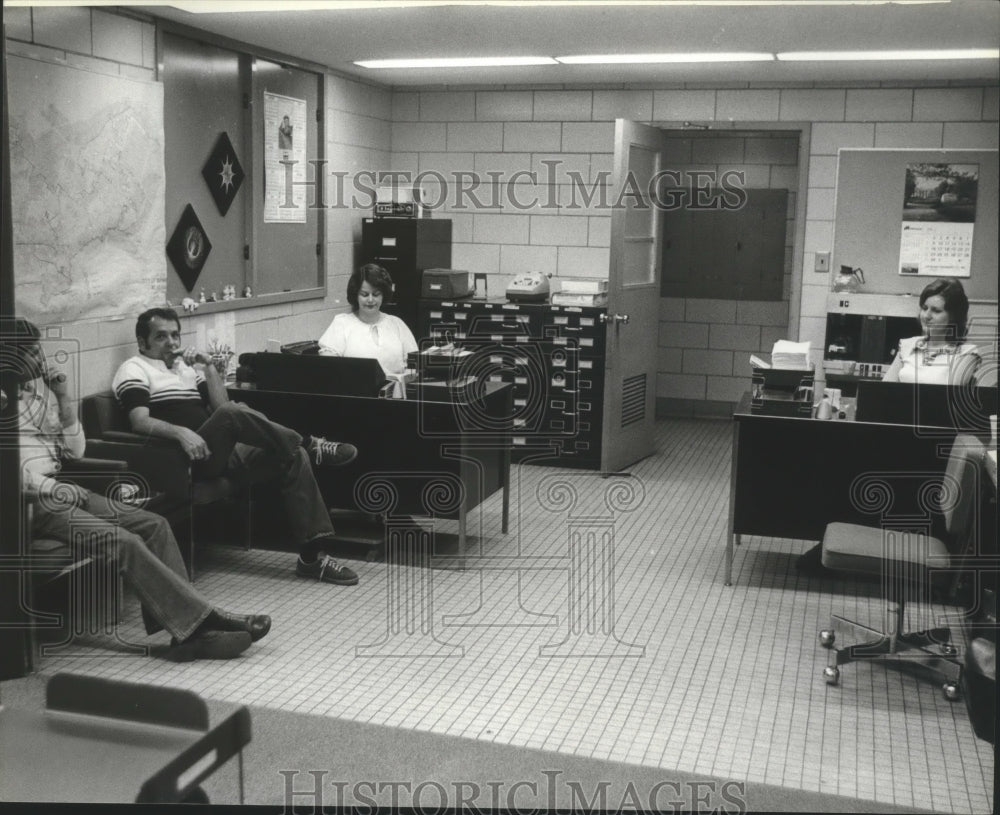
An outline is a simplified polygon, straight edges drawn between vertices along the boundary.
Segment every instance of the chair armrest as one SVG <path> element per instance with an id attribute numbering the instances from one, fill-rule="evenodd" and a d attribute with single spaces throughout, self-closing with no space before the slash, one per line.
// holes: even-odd
<path id="1" fill-rule="evenodd" d="M 146 445 L 154 447 L 177 447 L 176 442 L 165 438 L 161 438 L 137 433 L 129 431 L 108 430 L 101 434 L 97 440 L 106 441 L 113 441 L 130 444 L 142 445 Z"/>
<path id="2" fill-rule="evenodd" d="M 151 492 L 160 492 L 189 498 L 191 486 L 190 460 L 179 446 L 167 440 L 155 440 L 162 443 L 148 444 L 145 437 L 135 436 L 141 441 L 134 443 L 111 440 L 88 440 L 86 450 L 87 454 L 126 461 L 127 470 L 147 483 Z M 123 437 L 135 434 L 122 433 Z"/>
<path id="3" fill-rule="evenodd" d="M 61 473 L 66 474 L 98 472 L 119 472 L 126 471 L 128 466 L 125 460 L 117 458 L 85 456 L 77 459 L 63 459 Z"/>
<path id="4" fill-rule="evenodd" d="M 121 476 L 127 472 L 128 468 L 126 461 L 119 459 L 84 457 L 84 458 L 63 460 L 57 479 L 75 484 L 96 493 L 107 493 L 113 485 L 119 482 Z"/>

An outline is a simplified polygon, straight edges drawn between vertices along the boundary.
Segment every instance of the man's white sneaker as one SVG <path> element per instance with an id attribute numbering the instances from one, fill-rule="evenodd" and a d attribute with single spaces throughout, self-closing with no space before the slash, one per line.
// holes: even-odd
<path id="1" fill-rule="evenodd" d="M 301 577 L 306 577 L 339 585 L 356 585 L 359 581 L 358 575 L 348 567 L 339 565 L 335 560 L 327 555 L 321 555 L 314 561 L 308 564 L 299 557 L 296 566 L 296 574 Z"/>
<path id="2" fill-rule="evenodd" d="M 330 441 L 320 436 L 311 436 L 307 450 L 314 465 L 336 467 L 348 464 L 357 457 L 358 451 L 353 444 Z"/>

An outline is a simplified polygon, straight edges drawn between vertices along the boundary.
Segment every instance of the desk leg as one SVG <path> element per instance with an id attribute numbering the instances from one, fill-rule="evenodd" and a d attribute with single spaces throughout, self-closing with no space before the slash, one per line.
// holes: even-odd
<path id="1" fill-rule="evenodd" d="M 458 568 L 465 571 L 466 561 L 467 516 L 464 500 L 459 509 L 459 533 L 458 537 L 459 561 Z"/>
<path id="2" fill-rule="evenodd" d="M 507 535 L 509 527 L 510 482 L 510 471 L 511 457 L 510 446 L 505 444 L 503 448 L 501 466 L 501 470 L 503 482 L 502 491 L 502 533 Z"/>
<path id="3" fill-rule="evenodd" d="M 733 420 L 733 434 L 731 468 L 731 477 L 729 503 L 729 513 L 724 564 L 724 582 L 726 586 L 732 586 L 732 573 L 734 550 L 734 546 L 740 543 L 739 537 L 735 532 L 735 512 L 738 480 L 737 482 L 740 422 Z"/>

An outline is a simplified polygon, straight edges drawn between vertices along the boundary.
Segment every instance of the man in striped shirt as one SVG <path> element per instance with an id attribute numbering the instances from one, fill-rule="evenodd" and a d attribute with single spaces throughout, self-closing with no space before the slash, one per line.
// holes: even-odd
<path id="1" fill-rule="evenodd" d="M 353 460 L 358 452 L 353 446 L 316 437 L 305 440 L 296 432 L 269 420 L 264 414 L 229 400 L 224 381 L 206 354 L 194 348 L 182 348 L 179 317 L 172 308 L 152 308 L 140 315 L 135 328 L 139 354 L 125 361 L 115 374 L 112 388 L 136 433 L 175 440 L 191 460 L 194 478 L 211 478 L 225 474 L 250 483 L 276 477 L 294 543 L 299 547 L 297 575 L 340 585 L 355 585 L 359 578 L 354 571 L 333 561 L 324 551 L 334 536 L 333 526 L 311 469 L 310 454 L 317 465 L 340 466 Z"/>

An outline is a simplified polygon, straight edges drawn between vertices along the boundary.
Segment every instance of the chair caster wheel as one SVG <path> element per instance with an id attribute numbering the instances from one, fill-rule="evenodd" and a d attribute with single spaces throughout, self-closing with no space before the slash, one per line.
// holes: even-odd
<path id="1" fill-rule="evenodd" d="M 939 646 L 940 653 L 950 657 L 957 656 L 958 650 L 953 644 L 949 643 L 944 643 Z"/>
<path id="2" fill-rule="evenodd" d="M 825 629 L 820 631 L 819 637 L 821 646 L 825 648 L 832 648 L 835 642 L 835 632 L 829 629 Z"/>
<path id="3" fill-rule="evenodd" d="M 823 669 L 823 673 L 826 683 L 832 685 L 838 684 L 840 672 L 838 668 L 834 666 L 828 666 Z"/>
<path id="4" fill-rule="evenodd" d="M 961 694 L 959 686 L 957 683 L 949 681 L 943 684 L 942 689 L 945 698 L 949 701 L 955 701 L 959 699 Z"/>

